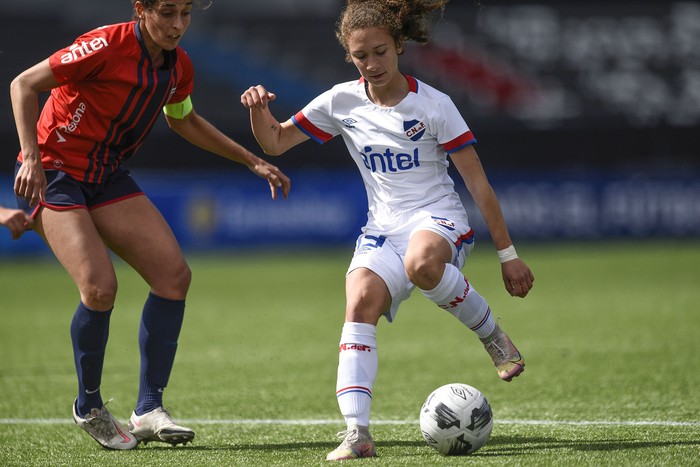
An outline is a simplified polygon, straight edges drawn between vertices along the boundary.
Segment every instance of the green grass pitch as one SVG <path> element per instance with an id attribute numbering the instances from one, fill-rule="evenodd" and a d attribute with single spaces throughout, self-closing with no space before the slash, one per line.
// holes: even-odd
<path id="1" fill-rule="evenodd" d="M 501 382 L 477 338 L 417 292 L 402 307 L 395 323 L 380 322 L 378 333 L 380 368 L 374 390 L 373 419 L 378 458 L 355 461 L 359 465 L 592 465 L 700 465 L 700 241 L 641 241 L 573 244 L 524 244 L 517 249 L 536 274 L 535 288 L 526 299 L 513 299 L 503 290 L 498 262 L 491 245 L 478 245 L 464 270 L 476 288 L 488 299 L 497 318 L 525 355 L 528 369 L 512 383 Z M 351 249 L 344 251 L 317 251 L 188 255 L 194 273 L 177 360 L 164 400 L 176 419 L 186 421 L 198 434 L 193 444 L 177 447 L 153 443 L 128 452 L 105 451 L 72 423 L 70 408 L 76 388 L 68 326 L 79 297 L 68 276 L 53 259 L 0 262 L 0 465 L 92 465 L 205 466 L 327 465 L 324 455 L 339 443 L 334 434 L 343 428 L 334 395 L 338 343 L 344 308 L 344 274 Z M 495 423 L 490 442 L 469 458 L 445 458 L 424 444 L 417 423 L 419 409 L 430 391 L 448 382 L 463 382 L 481 389 L 493 408 Z M 148 289 L 136 274 L 117 261 L 120 290 L 112 319 L 102 390 L 112 413 L 125 422 L 135 403 L 138 378 L 137 323 Z"/>

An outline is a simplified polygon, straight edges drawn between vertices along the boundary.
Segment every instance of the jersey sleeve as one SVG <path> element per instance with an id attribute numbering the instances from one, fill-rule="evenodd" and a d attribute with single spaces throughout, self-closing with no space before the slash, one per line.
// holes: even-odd
<path id="1" fill-rule="evenodd" d="M 187 53 L 182 48 L 178 47 L 177 49 L 177 62 L 178 80 L 175 92 L 170 98 L 167 103 L 168 105 L 172 104 L 183 103 L 192 94 L 194 86 L 194 68 L 191 60 Z"/>
<path id="2" fill-rule="evenodd" d="M 191 95 L 194 85 L 193 81 L 194 73 L 193 65 L 189 57 L 184 50 L 178 47 L 177 50 L 177 68 L 178 82 L 174 91 L 163 108 L 163 112 L 169 117 L 181 120 L 185 118 L 193 109 Z"/>
<path id="3" fill-rule="evenodd" d="M 293 123 L 303 132 L 321 145 L 339 134 L 339 133 L 332 115 L 332 109 L 333 91 L 329 90 L 318 96 L 292 117 Z"/>
<path id="4" fill-rule="evenodd" d="M 99 28 L 82 35 L 75 40 L 73 44 L 55 52 L 49 57 L 49 63 L 56 78 L 61 85 L 71 82 L 85 81 L 95 77 L 108 68 L 106 64 L 113 49 L 117 46 L 111 44 L 106 29 Z"/>
<path id="5" fill-rule="evenodd" d="M 449 154 L 469 145 L 476 143 L 476 139 L 453 102 L 447 95 L 437 101 L 436 118 L 437 140 L 443 147 L 445 151 Z"/>

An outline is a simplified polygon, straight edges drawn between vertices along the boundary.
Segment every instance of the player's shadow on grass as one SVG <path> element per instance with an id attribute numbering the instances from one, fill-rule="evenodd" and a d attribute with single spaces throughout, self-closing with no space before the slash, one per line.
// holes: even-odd
<path id="1" fill-rule="evenodd" d="M 686 441 L 654 441 L 622 439 L 610 439 L 593 441 L 584 439 L 572 440 L 565 440 L 547 437 L 498 436 L 491 438 L 487 444 L 488 448 L 478 452 L 477 455 L 497 457 L 506 456 L 522 455 L 530 452 L 535 453 L 544 449 L 550 450 L 557 449 L 563 449 L 585 451 L 613 451 L 680 446 L 700 446 L 700 440 Z"/>
<path id="2" fill-rule="evenodd" d="M 472 457 L 498 457 L 519 456 L 530 453 L 535 454 L 540 451 L 561 449 L 585 451 L 614 451 L 678 446 L 700 446 L 700 440 L 686 441 L 647 441 L 624 439 L 613 439 L 593 441 L 584 439 L 576 440 L 564 440 L 550 437 L 504 436 L 497 436 L 490 439 L 486 447 L 474 453 Z M 220 451 L 270 451 L 329 450 L 333 450 L 338 446 L 338 441 L 326 442 L 310 442 L 300 441 L 287 443 L 249 443 L 220 445 L 189 445 L 176 448 L 197 451 L 209 452 Z M 387 440 L 375 442 L 377 449 L 403 447 L 407 448 L 428 447 L 423 440 Z M 172 450 L 173 447 L 159 444 L 155 446 L 149 446 L 147 449 Z"/>
<path id="3" fill-rule="evenodd" d="M 264 451 L 294 451 L 306 449 L 319 449 L 334 450 L 338 445 L 338 441 L 322 442 L 309 442 L 299 441 L 301 442 L 279 443 L 268 443 L 217 445 L 213 446 L 191 444 L 174 448 L 163 444 L 149 445 L 148 449 L 168 450 L 177 449 L 184 449 L 196 451 Z M 416 441 L 379 441 L 374 443 L 378 447 L 418 447 L 427 446 L 426 441 L 418 440 Z"/>

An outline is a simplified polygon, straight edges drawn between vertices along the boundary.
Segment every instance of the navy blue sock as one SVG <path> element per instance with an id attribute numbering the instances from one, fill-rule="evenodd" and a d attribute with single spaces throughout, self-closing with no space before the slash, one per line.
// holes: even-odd
<path id="1" fill-rule="evenodd" d="M 185 301 L 165 299 L 150 293 L 144 306 L 139 333 L 139 343 L 141 359 L 139 394 L 135 411 L 138 416 L 162 406 L 162 393 L 168 382 L 177 349 L 177 343 L 184 317 Z"/>
<path id="2" fill-rule="evenodd" d="M 101 379 L 106 346 L 109 332 L 109 325 L 112 309 L 105 311 L 96 311 L 87 307 L 81 302 L 77 308 L 71 323 L 70 331 L 73 347 L 75 365 L 78 378 L 78 393 L 77 408 L 78 414 L 82 417 L 89 413 L 92 408 L 102 408 L 103 404 L 100 392 Z"/>

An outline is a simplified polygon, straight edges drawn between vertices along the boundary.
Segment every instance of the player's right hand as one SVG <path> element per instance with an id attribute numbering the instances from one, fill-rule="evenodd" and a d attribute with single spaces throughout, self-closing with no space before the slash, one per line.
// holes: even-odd
<path id="1" fill-rule="evenodd" d="M 266 109 L 268 103 L 276 99 L 276 94 L 269 92 L 261 85 L 252 86 L 245 91 L 241 96 L 241 102 L 244 107 L 248 109 L 254 108 L 261 109 Z"/>
<path id="2" fill-rule="evenodd" d="M 16 195 L 26 200 L 30 206 L 35 206 L 39 201 L 43 201 L 45 197 L 47 184 L 44 170 L 40 162 L 34 163 L 25 160 L 19 169 L 15 179 L 14 190 Z"/>

